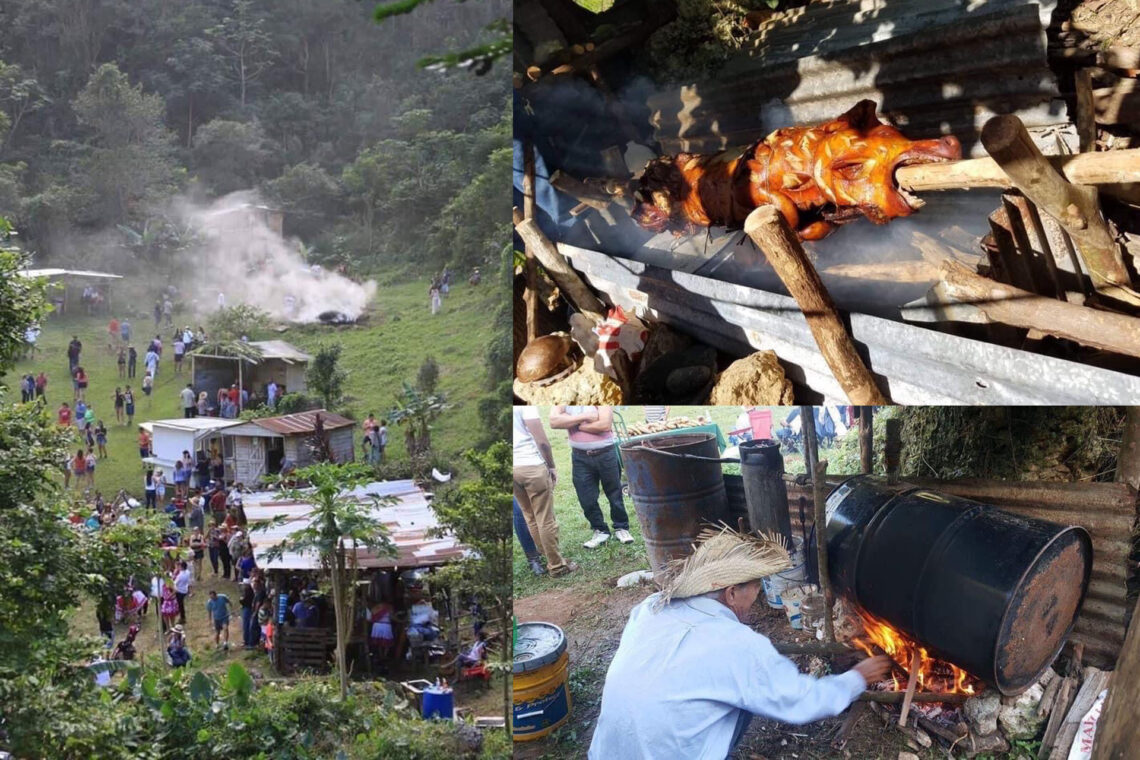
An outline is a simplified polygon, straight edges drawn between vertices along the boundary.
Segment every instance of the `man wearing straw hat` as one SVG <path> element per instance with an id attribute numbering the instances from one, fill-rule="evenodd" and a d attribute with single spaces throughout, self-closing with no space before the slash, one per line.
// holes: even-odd
<path id="1" fill-rule="evenodd" d="M 866 687 L 886 674 L 890 660 L 884 656 L 865 659 L 843 674 L 816 678 L 800 673 L 793 662 L 777 653 L 770 641 L 744 623 L 761 590 L 761 578 L 792 565 L 781 541 L 743 535 L 726 529 L 705 531 L 694 554 L 673 564 L 662 591 L 649 597 L 633 609 L 606 677 L 598 722 L 589 751 L 589 760 L 669 758 L 725 758 L 735 748 L 754 714 L 797 725 L 840 714 Z"/>

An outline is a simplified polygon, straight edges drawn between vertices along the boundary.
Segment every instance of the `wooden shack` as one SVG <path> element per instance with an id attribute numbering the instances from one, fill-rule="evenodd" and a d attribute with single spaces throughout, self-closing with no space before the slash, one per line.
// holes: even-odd
<path id="1" fill-rule="evenodd" d="M 310 440 L 316 430 L 318 415 L 335 462 L 354 461 L 354 421 L 322 409 L 293 414 L 253 420 L 224 429 L 227 472 L 232 472 L 234 480 L 253 487 L 264 475 L 279 473 L 283 462 L 287 460 L 300 467 L 313 462 Z"/>
<path id="2" fill-rule="evenodd" d="M 265 530 L 252 530 L 250 536 L 257 564 L 267 572 L 270 587 L 279 593 L 274 599 L 276 618 L 273 664 L 281 672 L 326 669 L 336 636 L 330 621 L 312 628 L 285 625 L 284 602 L 280 595 L 287 589 L 291 578 L 310 576 L 321 571 L 320 558 L 314 553 L 287 552 L 270 562 L 266 551 L 309 524 L 312 505 L 304 501 L 286 500 L 273 491 L 245 495 L 244 508 L 249 524 L 278 519 L 285 520 Z M 397 553 L 392 557 L 359 547 L 348 562 L 357 568 L 361 591 L 357 605 L 367 604 L 370 580 L 381 574 L 389 579 L 388 590 L 382 593 L 399 606 L 402 599 L 395 580 L 405 570 L 435 568 L 462 558 L 467 550 L 454 536 L 429 537 L 428 532 L 439 524 L 431 505 L 431 496 L 410 480 L 374 482 L 354 489 L 348 495 L 364 502 L 376 497 L 386 497 L 386 503 L 372 507 L 372 515 L 387 527 Z M 366 626 L 353 631 L 349 646 L 355 650 L 366 642 Z"/>
<path id="3" fill-rule="evenodd" d="M 247 344 L 256 349 L 260 356 L 256 359 L 212 354 L 190 353 L 191 378 L 196 391 L 205 391 L 211 399 L 215 397 L 219 388 L 228 388 L 234 385 L 245 388 L 262 400 L 267 399 L 267 389 L 270 382 L 276 382 L 280 395 L 294 392 L 303 393 L 307 390 L 305 378 L 308 367 L 313 357 L 287 342 L 281 340 L 251 341 Z"/>

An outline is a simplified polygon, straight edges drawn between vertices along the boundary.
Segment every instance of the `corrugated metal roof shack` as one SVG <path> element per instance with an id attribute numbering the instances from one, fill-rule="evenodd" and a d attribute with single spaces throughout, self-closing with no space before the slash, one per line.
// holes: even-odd
<path id="1" fill-rule="evenodd" d="M 403 623 L 399 614 L 416 595 L 407 593 L 399 575 L 406 570 L 435 568 L 461 558 L 467 550 L 453 537 L 429 538 L 427 532 L 439 525 L 431 505 L 431 496 L 410 480 L 369 483 L 349 493 L 363 502 L 374 496 L 393 498 L 394 503 L 373 508 L 372 515 L 384 524 L 398 552 L 395 557 L 381 556 L 362 548 L 355 552 L 355 561 L 359 569 L 359 606 L 383 599 L 396 605 L 394 628 L 399 639 Z M 312 506 L 304 501 L 282 500 L 279 493 L 261 492 L 247 495 L 244 500 L 244 510 L 250 524 L 283 516 L 287 521 L 266 531 L 252 531 L 251 540 L 258 565 L 267 571 L 271 588 L 287 591 L 304 582 L 304 577 L 321 571 L 318 555 L 289 552 L 271 562 L 264 557 L 266 551 L 309 523 Z M 329 653 L 336 643 L 331 619 L 324 625 L 307 628 L 283 625 L 284 610 L 277 609 L 273 662 L 278 671 L 287 672 L 300 668 L 322 669 L 327 666 Z M 357 615 L 362 627 L 353 632 L 349 645 L 359 649 L 367 640 L 364 618 Z"/>
<path id="2" fill-rule="evenodd" d="M 282 462 L 287 459 L 299 467 L 312 463 L 314 458 L 308 439 L 315 433 L 319 415 L 333 460 L 337 462 L 354 461 L 354 421 L 322 409 L 254 420 L 226 428 L 223 434 L 227 442 L 225 453 L 227 473 L 232 473 L 232 480 L 253 486 L 265 475 L 280 473 Z"/>
<path id="3" fill-rule="evenodd" d="M 122 275 L 98 271 L 56 268 L 41 268 L 20 271 L 19 275 L 30 278 L 47 278 L 50 287 L 49 293 L 56 314 L 66 314 L 70 308 L 81 296 L 76 294 L 89 286 L 98 290 L 100 301 L 89 305 L 88 313 L 112 313 L 111 295 L 112 285 L 116 280 L 124 279 Z"/>
<path id="4" fill-rule="evenodd" d="M 308 367 L 313 357 L 287 342 L 280 340 L 251 341 L 247 344 L 261 352 L 257 361 L 235 357 L 190 353 L 191 375 L 195 390 L 206 391 L 210 399 L 214 399 L 219 388 L 228 388 L 234 385 L 245 388 L 262 399 L 266 399 L 268 386 L 271 381 L 278 383 L 280 396 L 287 392 L 305 392 L 307 388 L 305 378 Z"/>

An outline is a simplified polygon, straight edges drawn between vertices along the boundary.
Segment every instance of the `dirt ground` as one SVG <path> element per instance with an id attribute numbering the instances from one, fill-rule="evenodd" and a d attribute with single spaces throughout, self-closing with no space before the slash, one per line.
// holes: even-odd
<path id="1" fill-rule="evenodd" d="M 631 608 L 652 592 L 648 586 L 618 590 L 611 585 L 608 591 L 598 593 L 592 588 L 571 588 L 544 592 L 514 601 L 518 622 L 543 621 L 559 625 L 567 635 L 570 664 L 569 675 L 572 709 L 570 721 L 545 740 L 515 744 L 515 757 L 529 760 L 542 758 L 585 759 L 599 710 L 606 672 L 620 641 L 620 637 Z M 900 750 L 914 752 L 921 758 L 941 758 L 945 755 L 934 750 L 918 751 L 906 746 L 904 738 L 896 731 L 885 731 L 880 717 L 865 709 L 840 747 L 831 742 L 849 713 L 804 726 L 793 726 L 769 720 L 754 719 L 733 757 L 737 760 L 772 760 L 786 758 L 809 760 L 825 758 L 896 760 Z M 755 608 L 753 627 L 776 641 L 807 641 L 809 636 L 791 629 L 783 612 L 768 608 L 762 598 Z M 823 675 L 827 664 L 818 658 L 794 657 L 801 670 Z"/>

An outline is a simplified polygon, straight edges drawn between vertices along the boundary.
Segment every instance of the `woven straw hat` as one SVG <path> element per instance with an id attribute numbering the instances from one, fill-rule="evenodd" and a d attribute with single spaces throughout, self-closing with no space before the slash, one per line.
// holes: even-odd
<path id="1" fill-rule="evenodd" d="M 783 538 L 778 535 L 751 536 L 723 527 L 706 529 L 698 536 L 695 551 L 688 557 L 670 562 L 660 599 L 662 604 L 673 599 L 682 599 L 704 594 L 739 584 L 746 583 L 790 568 L 792 564 Z"/>

